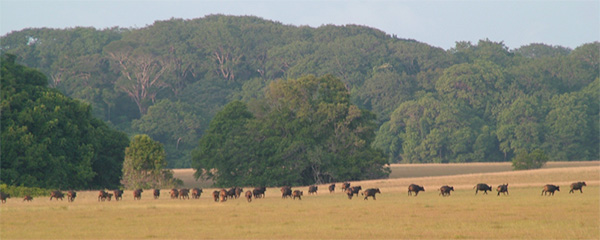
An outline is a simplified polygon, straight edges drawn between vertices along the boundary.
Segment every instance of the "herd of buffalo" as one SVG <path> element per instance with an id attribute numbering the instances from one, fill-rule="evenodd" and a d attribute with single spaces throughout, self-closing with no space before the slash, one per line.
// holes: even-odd
<path id="1" fill-rule="evenodd" d="M 252 202 L 252 198 L 263 198 L 265 195 L 266 187 L 257 187 L 252 190 L 248 190 L 244 193 L 243 189 L 239 187 L 231 187 L 233 188 L 216 190 L 211 194 L 215 202 L 223 202 L 229 199 L 238 199 L 243 193 L 248 202 Z M 342 191 L 351 199 L 359 194 L 363 195 L 366 201 L 370 196 L 376 201 L 376 193 L 382 194 L 378 188 L 368 188 L 361 192 L 362 186 L 350 186 L 350 182 L 345 182 L 341 184 Z M 171 189 L 169 193 L 171 199 L 190 199 L 190 192 L 192 199 L 199 199 L 203 191 L 201 188 L 185 189 Z M 117 201 L 122 200 L 123 190 L 114 190 L 111 192 L 100 190 L 98 194 L 98 201 L 110 201 L 114 198 Z M 303 191 L 295 190 L 288 186 L 285 186 L 280 189 L 282 194 L 282 198 L 302 199 Z M 408 185 L 408 196 L 417 196 L 420 191 L 425 191 L 424 187 L 414 184 Z M 559 186 L 548 184 L 543 187 L 542 195 L 554 195 L 554 191 L 560 191 Z M 474 186 L 475 194 L 482 190 L 486 195 L 488 191 L 492 191 L 492 186 L 483 183 L 480 183 Z M 438 189 L 440 195 L 444 197 L 450 196 L 451 191 L 454 191 L 454 187 L 445 185 Z M 587 186 L 585 182 L 576 182 L 571 184 L 569 193 L 579 190 L 581 194 L 583 186 Z M 496 188 L 498 197 L 501 194 L 508 195 L 508 183 L 500 185 Z M 51 191 L 50 200 L 55 199 L 63 200 L 65 193 L 61 191 Z M 73 202 L 77 195 L 75 191 L 70 190 L 66 192 L 68 202 Z M 143 189 L 137 189 L 133 191 L 133 200 L 141 200 Z M 316 194 L 318 190 L 317 185 L 309 186 L 308 194 Z M 9 195 L 0 191 L 0 198 L 2 203 L 6 203 L 6 199 L 11 197 Z M 153 189 L 153 198 L 157 200 L 160 196 L 160 189 Z M 331 184 L 328 188 L 330 193 L 335 192 L 336 184 Z M 22 201 L 32 201 L 33 199 L 30 195 L 25 195 Z"/>

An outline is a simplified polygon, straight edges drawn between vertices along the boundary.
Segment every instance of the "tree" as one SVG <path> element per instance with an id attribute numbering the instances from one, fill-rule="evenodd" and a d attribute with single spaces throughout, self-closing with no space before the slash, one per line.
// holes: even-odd
<path id="1" fill-rule="evenodd" d="M 181 182 L 171 176 L 173 176 L 172 171 L 164 168 L 166 167 L 165 154 L 162 144 L 153 140 L 147 135 L 135 135 L 129 146 L 125 150 L 125 159 L 123 163 L 123 177 L 121 181 L 125 188 L 129 189 L 146 188 L 168 188 L 175 187 Z"/>
<path id="2" fill-rule="evenodd" d="M 514 170 L 518 170 L 537 169 L 542 167 L 548 160 L 548 156 L 544 152 L 544 151 L 540 149 L 536 149 L 531 152 L 523 149 L 519 149 L 515 157 L 512 161 L 512 165 Z"/>

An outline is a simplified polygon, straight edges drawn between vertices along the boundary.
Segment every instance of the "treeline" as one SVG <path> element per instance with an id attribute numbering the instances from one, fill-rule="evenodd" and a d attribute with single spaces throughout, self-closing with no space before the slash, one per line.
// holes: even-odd
<path id="1" fill-rule="evenodd" d="M 482 40 L 477 43 L 459 42 L 448 51 L 411 40 L 401 39 L 372 28 L 354 25 L 338 26 L 327 25 L 316 28 L 291 26 L 255 17 L 213 15 L 198 19 L 157 21 L 153 25 L 138 29 L 115 28 L 100 30 L 89 28 L 55 29 L 26 29 L 1 37 L 1 52 L 15 54 L 18 62 L 40 70 L 49 77 L 49 86 L 92 105 L 94 115 L 130 135 L 144 133 L 164 144 L 169 167 L 190 167 L 191 153 L 209 127 L 209 123 L 227 103 L 237 100 L 244 103 L 266 98 L 265 90 L 277 79 L 298 79 L 306 75 L 323 76 L 331 74 L 340 80 L 349 91 L 352 104 L 376 114 L 377 131 L 372 146 L 383 150 L 390 162 L 446 162 L 509 161 L 519 152 L 543 151 L 553 160 L 587 160 L 599 158 L 598 148 L 599 42 L 589 43 L 572 50 L 564 47 L 533 44 L 510 50 L 503 43 Z"/>

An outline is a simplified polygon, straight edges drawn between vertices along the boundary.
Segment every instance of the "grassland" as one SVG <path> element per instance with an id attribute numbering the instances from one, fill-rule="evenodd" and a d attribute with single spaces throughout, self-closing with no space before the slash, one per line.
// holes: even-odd
<path id="1" fill-rule="evenodd" d="M 210 239 L 282 239 L 355 239 L 359 238 L 400 239 L 426 238 L 431 239 L 516 239 L 600 239 L 600 163 L 591 165 L 549 168 L 529 171 L 507 172 L 467 173 L 449 176 L 423 176 L 354 182 L 364 188 L 379 187 L 382 192 L 375 201 L 356 198 L 350 200 L 338 190 L 332 194 L 327 193 L 326 186 L 319 186 L 319 195 L 304 196 L 302 200 L 281 199 L 278 189 L 268 188 L 265 199 L 257 199 L 249 203 L 242 199 L 215 202 L 208 196 L 213 189 L 206 189 L 200 200 L 171 200 L 164 196 L 157 200 L 151 199 L 149 191 L 144 193 L 141 201 L 134 201 L 130 191 L 126 191 L 124 200 L 119 202 L 97 202 L 96 192 L 81 192 L 74 203 L 50 201 L 46 198 L 39 198 L 29 203 L 16 199 L 11 199 L 0 207 L 0 239 L 173 239 L 177 238 Z M 495 185 L 509 182 L 509 196 L 474 194 L 473 186 L 479 182 Z M 540 196 L 542 186 L 547 183 L 559 184 L 562 190 L 552 197 Z M 423 184 L 426 190 L 417 197 L 407 197 L 406 186 L 411 183 Z M 589 185 L 583 189 L 584 193 L 568 194 L 568 185 L 575 181 L 585 181 Z M 457 190 L 449 197 L 440 197 L 436 189 L 445 184 L 454 185 Z M 307 187 L 298 188 L 307 194 Z"/>

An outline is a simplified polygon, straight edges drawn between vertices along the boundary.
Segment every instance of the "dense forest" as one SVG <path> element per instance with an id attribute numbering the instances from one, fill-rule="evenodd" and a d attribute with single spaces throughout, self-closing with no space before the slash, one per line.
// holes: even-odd
<path id="1" fill-rule="evenodd" d="M 270 85 L 281 80 L 300 79 L 308 75 L 319 77 L 331 75 L 342 82 L 353 106 L 374 113 L 375 135 L 370 146 L 383 152 L 389 163 L 510 161 L 517 152 L 543 151 L 553 160 L 590 160 L 599 158 L 599 57 L 600 42 L 588 43 L 573 49 L 536 43 L 511 50 L 501 42 L 482 40 L 476 43 L 458 42 L 454 48 L 446 50 L 413 40 L 399 38 L 369 27 L 353 25 L 340 26 L 326 25 L 317 28 L 287 25 L 255 17 L 212 15 L 194 20 L 171 19 L 138 29 L 113 28 L 100 30 L 91 28 L 49 29 L 24 29 L 0 37 L 0 51 L 16 55 L 16 62 L 41 71 L 48 77 L 48 86 L 69 96 L 91 104 L 93 116 L 130 135 L 146 134 L 164 144 L 168 167 L 191 167 L 193 150 L 207 141 L 200 141 L 205 132 L 210 133 L 209 124 L 229 102 L 242 103 L 251 109 L 253 103 L 269 98 Z"/>

